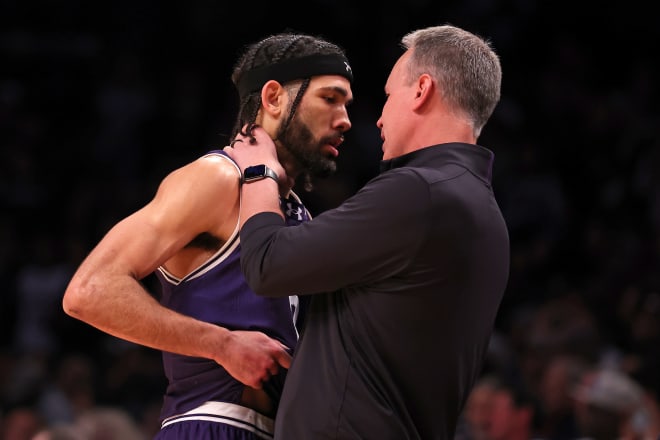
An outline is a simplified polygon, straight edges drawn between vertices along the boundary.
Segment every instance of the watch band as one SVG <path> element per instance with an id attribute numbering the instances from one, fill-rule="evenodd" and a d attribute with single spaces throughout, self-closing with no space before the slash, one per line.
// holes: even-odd
<path id="1" fill-rule="evenodd" d="M 277 182 L 279 181 L 277 174 L 271 169 L 263 164 L 247 167 L 243 172 L 243 183 L 249 183 L 261 180 L 267 177 L 271 178 Z"/>

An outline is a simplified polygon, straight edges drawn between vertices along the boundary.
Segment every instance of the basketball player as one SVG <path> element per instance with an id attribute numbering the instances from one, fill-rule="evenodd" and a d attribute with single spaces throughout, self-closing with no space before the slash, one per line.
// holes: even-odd
<path id="1" fill-rule="evenodd" d="M 200 440 L 272 438 L 274 418 L 285 375 L 298 335 L 294 320 L 301 317 L 296 297 L 267 298 L 256 295 L 245 282 L 239 267 L 239 227 L 240 186 L 273 177 L 269 169 L 262 167 L 247 169 L 245 175 L 222 150 L 216 150 L 170 173 L 161 183 L 152 201 L 114 226 L 81 264 L 65 292 L 63 306 L 66 313 L 116 337 L 163 351 L 164 368 L 168 381 L 161 413 L 162 428 L 156 438 L 163 440 L 191 438 Z M 246 47 L 231 76 L 240 96 L 240 107 L 232 138 L 241 129 L 259 124 L 276 142 L 281 164 L 293 178 L 332 174 L 344 132 L 351 127 L 346 107 L 352 100 L 352 72 L 342 49 L 333 43 L 309 35 L 286 33 L 274 35 Z M 309 214 L 288 184 L 280 187 L 282 212 L 289 226 L 309 220 Z M 162 288 L 158 295 L 146 290 L 141 280 L 155 271 Z"/>

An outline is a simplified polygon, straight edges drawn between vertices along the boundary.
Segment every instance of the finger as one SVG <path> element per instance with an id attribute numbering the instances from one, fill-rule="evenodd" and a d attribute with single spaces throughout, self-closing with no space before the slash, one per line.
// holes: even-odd
<path id="1" fill-rule="evenodd" d="M 277 352 L 274 357 L 276 362 L 281 366 L 286 369 L 290 368 L 292 358 L 290 354 L 286 351 L 282 350 L 284 351 Z"/>

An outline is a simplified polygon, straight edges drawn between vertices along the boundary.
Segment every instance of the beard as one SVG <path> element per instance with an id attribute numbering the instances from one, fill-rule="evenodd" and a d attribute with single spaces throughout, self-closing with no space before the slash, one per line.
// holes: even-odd
<path id="1" fill-rule="evenodd" d="M 336 171 L 336 163 L 334 157 L 329 157 L 322 154 L 321 147 L 330 142 L 331 138 L 322 138 L 317 141 L 308 126 L 303 121 L 302 123 L 297 112 L 287 126 L 281 125 L 278 129 L 277 138 L 281 143 L 285 151 L 297 161 L 304 173 L 317 177 L 326 177 L 332 174 Z"/>

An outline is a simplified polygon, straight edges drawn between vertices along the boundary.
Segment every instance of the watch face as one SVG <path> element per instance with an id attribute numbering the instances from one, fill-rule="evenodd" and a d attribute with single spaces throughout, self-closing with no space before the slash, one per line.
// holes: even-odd
<path id="1" fill-rule="evenodd" d="M 248 167 L 244 170 L 244 179 L 245 181 L 260 179 L 266 177 L 266 165 L 256 165 Z"/>
<path id="2" fill-rule="evenodd" d="M 265 165 L 263 163 L 259 165 L 251 166 L 246 168 L 243 172 L 243 182 L 247 183 L 261 180 L 267 177 L 272 179 L 278 182 L 278 177 L 276 173 Z"/>

